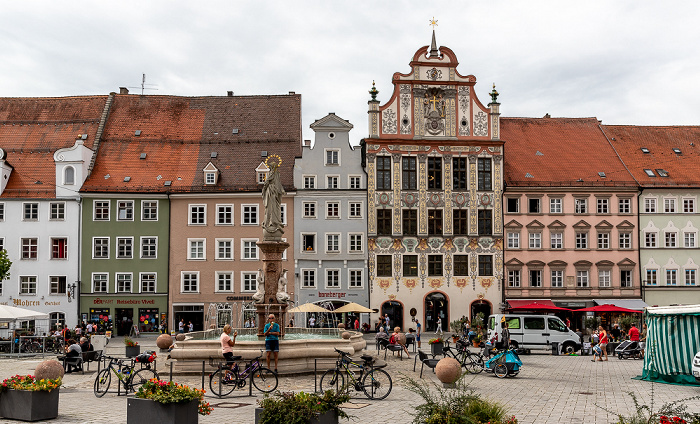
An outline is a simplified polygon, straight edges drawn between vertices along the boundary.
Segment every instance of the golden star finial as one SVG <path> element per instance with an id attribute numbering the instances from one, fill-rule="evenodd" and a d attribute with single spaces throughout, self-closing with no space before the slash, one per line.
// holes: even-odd
<path id="1" fill-rule="evenodd" d="M 430 21 L 429 25 L 433 26 L 433 30 L 437 25 L 438 27 L 438 21 L 433 17 Z"/>

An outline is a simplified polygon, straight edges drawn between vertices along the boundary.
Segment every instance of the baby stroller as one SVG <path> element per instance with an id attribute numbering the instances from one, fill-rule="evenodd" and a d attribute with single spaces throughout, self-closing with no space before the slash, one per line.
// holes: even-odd
<path id="1" fill-rule="evenodd" d="M 492 358 L 485 363 L 485 370 L 489 372 L 493 372 L 497 377 L 502 378 L 509 376 L 514 377 L 519 373 L 522 363 L 515 350 L 503 350 L 505 351 L 500 351 Z"/>
<path id="2" fill-rule="evenodd" d="M 627 359 L 631 358 L 638 359 L 642 359 L 641 346 L 640 348 L 639 342 L 626 340 L 620 343 L 616 348 L 614 352 L 618 359 Z"/>

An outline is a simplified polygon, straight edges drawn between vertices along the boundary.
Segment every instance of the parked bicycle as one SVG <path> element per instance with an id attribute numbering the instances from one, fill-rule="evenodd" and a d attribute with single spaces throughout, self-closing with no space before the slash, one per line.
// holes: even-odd
<path id="1" fill-rule="evenodd" d="M 242 388 L 246 386 L 248 378 L 252 376 L 252 383 L 255 388 L 261 392 L 266 393 L 272 392 L 277 388 L 278 382 L 277 374 L 271 370 L 262 366 L 259 359 L 264 355 L 261 349 L 261 354 L 252 360 L 251 360 L 246 369 L 241 371 L 237 363 L 231 370 L 224 365 L 220 365 L 218 370 L 210 375 L 210 387 L 212 392 L 219 397 L 228 395 L 237 388 Z M 234 361 L 242 360 L 242 356 L 233 356 Z"/>
<path id="2" fill-rule="evenodd" d="M 121 359 L 113 357 L 104 357 L 109 360 L 106 367 L 99 372 L 96 377 L 94 383 L 94 393 L 96 397 L 100 397 L 104 396 L 110 387 L 112 374 L 115 374 L 119 381 L 118 385 L 122 384 L 126 393 L 137 391 L 140 386 L 151 379 L 159 377 L 155 369 L 151 368 L 151 364 L 155 359 L 157 355 L 153 352 L 146 352 L 136 357 L 133 361 Z M 137 364 L 141 366 L 141 369 L 136 369 Z"/>
<path id="3" fill-rule="evenodd" d="M 472 352 L 468 347 L 466 341 L 459 340 L 456 344 L 454 348 L 449 346 L 443 348 L 443 356 L 450 356 L 456 359 L 460 364 L 464 368 L 470 373 L 477 374 L 483 371 L 485 362 L 483 355 L 478 352 Z"/>
<path id="4" fill-rule="evenodd" d="M 345 390 L 345 375 L 347 375 L 348 381 L 348 388 L 352 387 L 355 391 L 362 392 L 370 399 L 380 400 L 386 398 L 391 392 L 393 385 L 390 375 L 383 369 L 384 365 L 378 367 L 374 366 L 375 357 L 367 355 L 360 356 L 364 363 L 360 364 L 355 362 L 351 359 L 349 354 L 336 348 L 335 350 L 339 355 L 335 368 L 325 371 L 320 380 L 320 388 L 322 392 L 329 389 L 335 389 L 336 391 Z"/>

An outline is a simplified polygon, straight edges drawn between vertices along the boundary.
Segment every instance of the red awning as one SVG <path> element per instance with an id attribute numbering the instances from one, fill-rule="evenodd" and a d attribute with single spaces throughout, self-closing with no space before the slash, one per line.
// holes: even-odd
<path id="1" fill-rule="evenodd" d="M 510 306 L 510 308 L 519 308 L 523 306 L 528 305 L 535 303 L 541 305 L 551 307 L 557 307 L 551 300 L 547 299 L 519 299 L 515 300 L 510 298 L 507 302 Z"/>

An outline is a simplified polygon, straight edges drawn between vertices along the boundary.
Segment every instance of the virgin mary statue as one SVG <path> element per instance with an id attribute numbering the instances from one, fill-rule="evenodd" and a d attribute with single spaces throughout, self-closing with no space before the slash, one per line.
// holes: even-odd
<path id="1" fill-rule="evenodd" d="M 282 185 L 278 167 L 279 163 L 272 162 L 262 190 L 263 202 L 265 209 L 265 215 L 263 225 L 263 240 L 281 240 L 281 237 L 284 232 L 282 220 L 281 205 L 282 196 L 286 193 Z"/>

